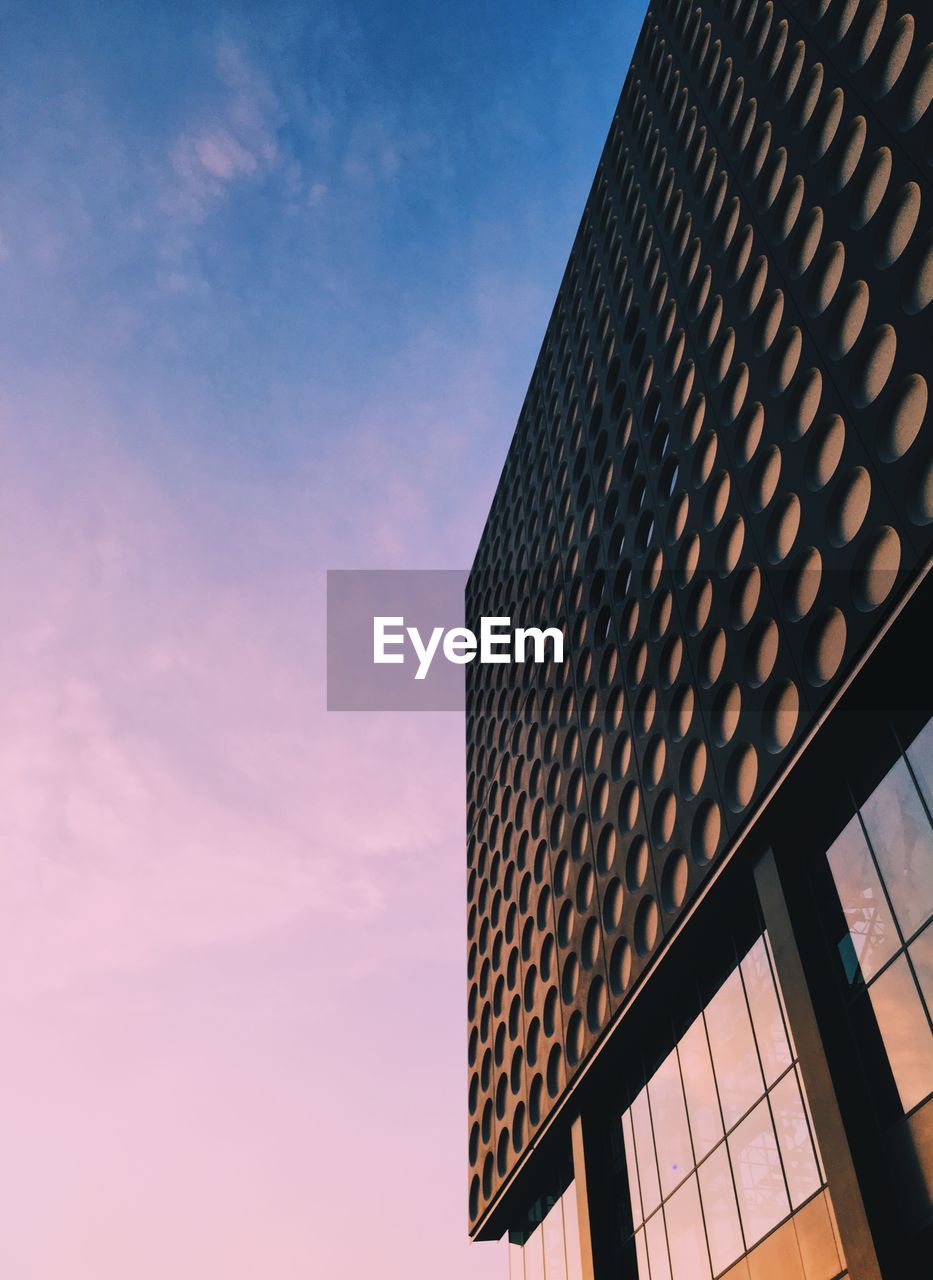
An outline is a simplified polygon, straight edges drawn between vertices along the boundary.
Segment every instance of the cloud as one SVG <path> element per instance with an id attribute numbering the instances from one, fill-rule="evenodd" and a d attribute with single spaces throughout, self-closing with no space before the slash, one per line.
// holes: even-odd
<path id="1" fill-rule="evenodd" d="M 8 620 L 0 635 L 0 668 L 16 675 L 4 687 L 5 731 L 0 741 L 0 810 L 4 815 L 4 856 L 0 864 L 0 932 L 4 938 L 4 995 L 16 998 L 71 982 L 82 973 L 148 965 L 173 952 L 256 937 L 309 913 L 354 923 L 379 917 L 399 878 L 460 845 L 462 746 L 454 717 L 328 715 L 323 708 L 323 561 L 343 500 L 339 492 L 312 506 L 298 487 L 275 493 L 264 516 L 269 543 L 259 560 L 229 577 L 225 555 L 122 450 L 97 413 L 92 431 L 80 408 L 60 406 L 58 422 L 33 439 L 40 459 L 61 428 L 85 443 L 67 460 L 67 487 L 40 495 L 35 489 L 36 462 L 14 406 L 7 409 L 1 461 L 20 497 L 8 507 L 6 537 L 22 549 L 0 567 Z M 400 486 L 418 483 L 389 472 L 347 552 L 366 563 Z M 235 494 L 226 494 L 221 538 L 248 543 L 253 525 L 238 520 Z M 355 469 L 356 439 L 338 469 Z"/>
<path id="2" fill-rule="evenodd" d="M 170 169 L 174 180 L 167 183 L 162 205 L 173 217 L 200 222 L 224 197 L 230 185 L 246 181 L 261 182 L 276 170 L 281 155 L 277 135 L 284 119 L 280 103 L 267 79 L 250 63 L 244 52 L 226 38 L 218 42 L 214 63 L 215 82 L 211 108 L 204 117 L 189 125 L 169 146 Z"/>

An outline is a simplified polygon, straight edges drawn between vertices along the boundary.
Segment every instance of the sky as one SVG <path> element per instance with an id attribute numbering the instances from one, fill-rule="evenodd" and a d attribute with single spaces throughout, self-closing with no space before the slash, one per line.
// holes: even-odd
<path id="1" fill-rule="evenodd" d="M 506 1274 L 500 1246 L 467 1244 L 464 726 L 461 714 L 338 714 L 324 711 L 324 575 L 327 568 L 465 568 L 471 562 L 642 18 L 640 3 L 346 3 L 0 2 L 0 692 L 0 1274 L 15 1280 L 437 1280 L 488 1280 Z"/>

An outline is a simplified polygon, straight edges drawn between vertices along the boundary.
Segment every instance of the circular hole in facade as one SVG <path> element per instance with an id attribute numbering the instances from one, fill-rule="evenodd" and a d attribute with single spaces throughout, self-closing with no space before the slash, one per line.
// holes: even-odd
<path id="1" fill-rule="evenodd" d="M 878 607 L 888 596 L 893 588 L 900 565 L 901 555 L 900 539 L 894 529 L 889 526 L 882 526 L 871 534 L 862 547 L 858 559 L 858 566 L 854 574 L 853 593 L 857 606 L 863 611 L 868 612 Z"/>
<path id="2" fill-rule="evenodd" d="M 582 1014 L 576 1009 L 568 1020 L 566 1034 L 566 1051 L 568 1063 L 572 1066 L 577 1065 L 583 1056 L 585 1037 L 585 1031 Z"/>
<path id="3" fill-rule="evenodd" d="M 624 893 L 621 881 L 616 877 L 612 877 L 603 894 L 603 918 L 606 930 L 611 933 L 617 930 L 621 921 L 622 911 L 624 903 Z"/>
<path id="4" fill-rule="evenodd" d="M 586 921 L 581 939 L 580 948 L 580 956 L 583 969 L 589 971 L 594 967 L 598 959 L 600 946 L 600 935 L 598 922 L 592 917 Z"/>
<path id="5" fill-rule="evenodd" d="M 774 753 L 782 751 L 792 739 L 799 716 L 799 695 L 796 685 L 790 680 L 778 681 L 775 686 L 769 693 L 764 706 L 762 716 L 763 739 L 768 750 Z"/>
<path id="6" fill-rule="evenodd" d="M 629 889 L 634 892 L 638 891 L 644 883 L 647 875 L 649 862 L 649 851 L 646 839 L 639 835 L 634 838 L 629 847 L 626 859 L 626 882 Z"/>
<path id="7" fill-rule="evenodd" d="M 841 666 L 845 651 L 847 630 L 844 616 L 839 609 L 833 608 L 820 615 L 812 625 L 804 647 L 804 667 L 808 680 L 815 686 L 821 686 L 831 680 Z"/>
<path id="8" fill-rule="evenodd" d="M 758 776 L 758 758 L 754 747 L 749 744 L 742 744 L 734 749 L 726 770 L 725 789 L 728 804 L 734 812 L 740 812 L 749 804 L 754 794 Z"/>
<path id="9" fill-rule="evenodd" d="M 659 924 L 659 913 L 657 904 L 652 896 L 646 895 L 639 904 L 636 913 L 634 927 L 634 936 L 636 949 L 641 956 L 647 955 L 653 948 L 657 939 Z"/>
<path id="10" fill-rule="evenodd" d="M 718 806 L 711 800 L 702 802 L 695 815 L 691 832 L 691 850 L 694 860 L 702 866 L 713 858 L 718 848 L 722 826 L 722 820 Z"/>
<path id="11" fill-rule="evenodd" d="M 679 909 L 685 900 L 689 876 L 689 865 L 686 857 L 681 850 L 675 849 L 667 857 L 662 875 L 661 893 L 664 910 L 670 913 Z"/>
<path id="12" fill-rule="evenodd" d="M 561 987 L 561 995 L 565 1004 L 572 1004 L 575 998 L 579 983 L 580 964 L 576 954 L 571 953 L 564 959 Z"/>
<path id="13" fill-rule="evenodd" d="M 652 833 L 655 845 L 659 847 L 668 843 L 672 836 L 676 819 L 677 807 L 676 799 L 672 790 L 668 789 L 661 793 L 655 806 L 652 822 Z"/>
<path id="14" fill-rule="evenodd" d="M 632 962 L 632 948 L 627 938 L 621 937 L 615 942 L 609 965 L 609 980 L 613 995 L 620 996 L 627 990 L 631 978 Z"/>
<path id="15" fill-rule="evenodd" d="M 560 1090 L 561 1065 L 562 1053 L 559 1044 L 554 1044 L 549 1052 L 546 1072 L 547 1090 L 551 1098 L 555 1098 Z"/>
<path id="16" fill-rule="evenodd" d="M 594 976 L 589 990 L 587 1000 L 587 1021 L 590 1031 L 594 1034 L 598 1033 L 605 1023 L 608 1013 L 608 998 L 604 980 L 600 974 Z"/>

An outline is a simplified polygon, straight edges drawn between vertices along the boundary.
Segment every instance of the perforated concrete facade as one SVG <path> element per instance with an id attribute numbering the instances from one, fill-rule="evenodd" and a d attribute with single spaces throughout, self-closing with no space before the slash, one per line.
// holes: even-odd
<path id="1" fill-rule="evenodd" d="M 466 619 L 508 614 L 515 625 L 560 625 L 569 643 L 565 665 L 468 667 L 468 944 L 470 1223 L 478 1224 L 718 860 L 735 844 L 812 723 L 926 560 L 932 507 L 928 397 L 933 287 L 930 172 L 931 10 L 879 0 L 671 1 L 648 11 L 470 577 Z"/>

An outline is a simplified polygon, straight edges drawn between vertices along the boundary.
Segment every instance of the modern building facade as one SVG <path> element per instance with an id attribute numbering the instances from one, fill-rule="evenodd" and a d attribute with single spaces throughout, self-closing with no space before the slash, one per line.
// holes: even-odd
<path id="1" fill-rule="evenodd" d="M 467 625 L 491 615 L 564 630 L 566 661 L 467 668 L 469 1224 L 474 1239 L 509 1239 L 512 1277 L 665 1280 L 822 1280 L 933 1275 L 933 727 L 930 720 L 931 378 L 933 307 L 931 6 L 886 0 L 661 0 L 646 17 L 468 583 Z"/>

